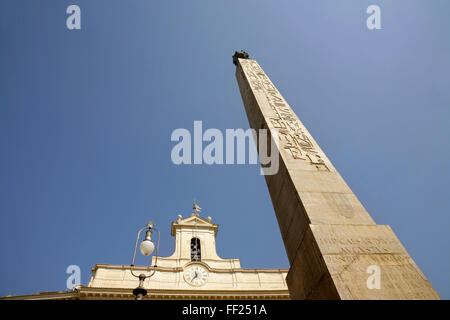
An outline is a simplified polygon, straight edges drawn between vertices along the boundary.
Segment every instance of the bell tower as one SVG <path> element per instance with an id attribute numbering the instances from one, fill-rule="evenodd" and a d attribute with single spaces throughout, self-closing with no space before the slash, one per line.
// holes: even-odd
<path id="1" fill-rule="evenodd" d="M 209 266 L 220 267 L 227 267 L 240 268 L 240 259 L 223 259 L 217 254 L 216 247 L 216 238 L 218 230 L 218 224 L 213 223 L 211 217 L 204 218 L 200 216 L 201 209 L 194 201 L 193 211 L 189 217 L 183 219 L 182 215 L 178 215 L 177 220 L 172 222 L 171 227 L 171 234 L 175 239 L 175 248 L 173 254 L 168 257 L 158 257 L 157 266 L 163 266 L 167 264 L 173 266 L 174 262 L 178 266 L 182 267 L 191 262 L 200 262 Z"/>

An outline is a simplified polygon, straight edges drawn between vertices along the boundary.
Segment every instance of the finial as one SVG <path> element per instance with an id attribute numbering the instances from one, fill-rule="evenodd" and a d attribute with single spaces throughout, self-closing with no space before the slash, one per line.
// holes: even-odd
<path id="1" fill-rule="evenodd" d="M 238 58 L 246 59 L 249 59 L 249 54 L 246 52 L 242 50 L 238 50 L 240 51 L 235 51 L 235 54 L 233 56 L 233 64 L 237 66 Z"/>
<path id="2" fill-rule="evenodd" d="M 199 207 L 196 203 L 195 197 L 193 200 L 193 208 L 194 212 L 192 213 L 199 214 L 197 213 L 201 212 L 201 207 Z"/>

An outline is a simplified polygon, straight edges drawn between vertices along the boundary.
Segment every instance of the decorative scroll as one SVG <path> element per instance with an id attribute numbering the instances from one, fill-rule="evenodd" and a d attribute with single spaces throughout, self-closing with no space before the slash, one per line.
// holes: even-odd
<path id="1" fill-rule="evenodd" d="M 284 149 L 288 150 L 293 159 L 297 159 L 307 161 L 314 166 L 320 171 L 330 171 L 318 152 L 318 148 L 313 144 L 312 140 L 305 130 L 295 114 L 256 61 L 252 60 L 244 60 L 240 59 L 241 64 L 252 90 L 259 92 L 264 93 L 271 108 L 274 112 L 274 116 L 268 118 L 272 127 L 278 130 L 280 142 Z"/>

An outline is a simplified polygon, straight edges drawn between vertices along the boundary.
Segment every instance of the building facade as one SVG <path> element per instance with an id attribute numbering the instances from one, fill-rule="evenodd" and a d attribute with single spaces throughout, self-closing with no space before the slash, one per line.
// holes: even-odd
<path id="1" fill-rule="evenodd" d="M 203 218 L 195 210 L 191 216 L 183 219 L 181 215 L 171 224 L 171 234 L 175 239 L 175 249 L 172 255 L 168 257 L 152 257 L 152 266 L 157 265 L 155 269 L 147 267 L 137 266 L 133 267 L 134 274 L 149 274 L 154 271 L 154 275 L 144 281 L 144 287 L 147 291 L 146 299 L 289 299 L 289 293 L 285 279 L 289 269 L 247 269 L 241 268 L 239 259 L 223 259 L 217 254 L 215 241 L 218 230 L 218 225 L 212 222 L 211 217 Z M 4 299 L 134 299 L 133 290 L 139 285 L 139 280 L 131 274 L 131 265 L 118 265 L 96 264 L 92 269 L 92 276 L 87 286 L 79 286 L 72 291 L 46 292 L 30 295 L 5 297 Z"/>

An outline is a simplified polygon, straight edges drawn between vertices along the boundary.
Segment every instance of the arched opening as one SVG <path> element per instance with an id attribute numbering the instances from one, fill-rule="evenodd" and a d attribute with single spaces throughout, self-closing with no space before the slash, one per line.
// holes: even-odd
<path id="1" fill-rule="evenodd" d="M 191 261 L 201 261 L 201 254 L 200 239 L 196 238 L 192 238 L 191 241 Z"/>

